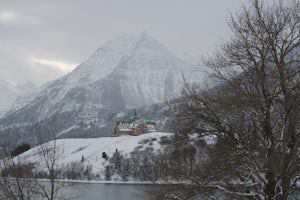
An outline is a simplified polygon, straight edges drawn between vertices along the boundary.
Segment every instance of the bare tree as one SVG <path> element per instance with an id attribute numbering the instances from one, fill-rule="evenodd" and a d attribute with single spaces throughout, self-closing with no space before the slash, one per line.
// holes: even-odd
<path id="1" fill-rule="evenodd" d="M 28 162 L 27 158 L 22 154 L 14 157 L 10 152 L 12 152 L 8 147 L 5 156 L 0 162 L 0 197 L 4 199 L 20 200 L 43 199 L 49 200 L 70 199 L 74 199 L 75 196 L 65 198 L 62 189 L 71 185 L 69 184 L 58 181 L 58 175 L 59 169 L 58 162 L 63 149 L 57 145 L 56 140 L 55 140 L 42 144 L 36 147 L 35 152 L 33 149 L 31 156 L 33 159 L 32 163 Z M 43 175 L 41 176 L 41 171 Z M 45 179 L 38 179 L 43 178 Z"/>
<path id="2" fill-rule="evenodd" d="M 57 182 L 58 176 L 58 171 L 59 167 L 58 164 L 60 156 L 63 150 L 59 147 L 57 145 L 56 140 L 52 140 L 52 141 L 45 143 L 42 144 L 37 147 L 37 152 L 36 152 L 39 165 L 47 175 L 48 182 L 44 183 L 40 182 L 40 183 L 36 185 L 37 191 L 37 192 L 43 199 L 50 200 L 61 199 L 65 199 L 60 191 L 69 185 L 67 184 Z"/>
<path id="3" fill-rule="evenodd" d="M 176 125 L 176 132 L 184 134 L 194 132 L 217 135 L 218 141 L 217 146 L 219 154 L 216 154 L 216 148 L 212 152 L 207 170 L 198 177 L 194 177 L 194 182 L 201 187 L 214 187 L 243 198 L 278 199 L 287 199 L 293 182 L 299 177 L 300 117 L 300 10 L 299 1 L 291 1 L 287 2 L 279 1 L 271 6 L 267 6 L 261 0 L 251 0 L 249 7 L 243 7 L 241 11 L 230 18 L 229 25 L 232 31 L 232 36 L 230 40 L 221 45 L 219 50 L 211 57 L 206 59 L 205 63 L 214 71 L 213 75 L 220 84 L 216 87 L 207 91 L 200 90 L 198 86 L 188 85 L 184 89 L 182 99 L 171 107 L 171 123 Z M 208 173 L 213 169 L 215 173 Z"/>
<path id="4" fill-rule="evenodd" d="M 35 184 L 36 186 L 37 180 L 33 179 L 33 175 L 32 171 L 33 167 L 31 164 L 24 164 L 21 159 L 12 157 L 10 149 L 6 148 L 3 148 L 2 151 L 3 156 L 6 156 L 0 162 L 0 199 L 25 200 L 33 199 L 34 189 Z"/>

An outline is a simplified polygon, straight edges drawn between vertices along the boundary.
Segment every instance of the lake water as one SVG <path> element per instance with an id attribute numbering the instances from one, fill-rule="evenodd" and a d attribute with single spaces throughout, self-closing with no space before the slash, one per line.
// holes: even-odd
<path id="1" fill-rule="evenodd" d="M 150 185 L 129 184 L 97 183 L 77 183 L 64 188 L 59 192 L 61 192 L 59 196 L 63 195 L 65 199 L 80 200 L 144 200 L 147 198 L 143 197 L 143 191 L 152 186 Z M 296 189 L 298 190 L 293 190 L 293 194 L 290 196 L 289 200 L 300 200 L 300 189 Z M 222 199 L 229 199 L 227 198 L 219 198 Z M 201 199 L 207 199 L 205 198 L 198 198 Z"/>
<path id="2" fill-rule="evenodd" d="M 126 184 L 110 184 L 98 183 L 96 184 L 78 184 L 74 185 L 67 189 L 67 193 L 69 193 L 71 198 L 74 199 L 75 195 L 76 196 L 78 200 L 135 200 L 146 199 L 141 195 L 143 194 L 143 190 L 147 188 L 152 186 L 148 185 L 144 185 Z M 298 189 L 299 190 L 294 190 L 293 195 L 291 195 L 289 199 L 292 200 L 296 200 L 300 199 L 300 190 Z M 64 193 L 66 193 L 66 190 L 64 190 Z"/>
<path id="3" fill-rule="evenodd" d="M 96 183 L 98 184 L 76 184 L 65 189 L 63 192 L 65 195 L 75 199 L 75 197 L 79 200 L 128 200 L 143 199 L 141 195 L 142 193 L 143 188 L 147 187 L 147 185 L 122 184 L 102 184 Z"/>

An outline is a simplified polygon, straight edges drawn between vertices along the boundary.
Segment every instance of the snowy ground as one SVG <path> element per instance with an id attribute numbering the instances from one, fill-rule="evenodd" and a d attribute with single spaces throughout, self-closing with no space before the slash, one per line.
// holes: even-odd
<path id="1" fill-rule="evenodd" d="M 95 138 L 79 139 L 60 139 L 55 141 L 55 145 L 59 151 L 59 167 L 71 162 L 80 162 L 83 156 L 84 158 L 84 164 L 92 166 L 92 171 L 95 173 L 99 173 L 101 178 L 104 175 L 105 166 L 108 164 L 105 159 L 102 158 L 102 153 L 105 152 L 108 157 L 111 157 L 116 150 L 117 149 L 123 156 L 128 157 L 138 146 L 140 151 L 150 147 L 154 149 L 153 151 L 155 152 L 161 149 L 160 141 L 162 136 L 170 137 L 174 134 L 171 133 L 154 132 L 152 133 L 145 134 L 138 136 L 130 136 L 108 137 Z M 37 153 L 40 146 L 38 146 L 20 155 L 21 158 L 27 162 L 37 163 L 38 168 L 42 169 L 42 166 L 39 166 L 40 159 Z M 53 146 L 54 140 L 42 145 L 46 145 Z"/>

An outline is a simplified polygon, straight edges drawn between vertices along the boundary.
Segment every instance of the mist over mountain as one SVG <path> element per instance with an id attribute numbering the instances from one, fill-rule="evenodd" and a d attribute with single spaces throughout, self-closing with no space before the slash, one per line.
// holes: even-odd
<path id="1" fill-rule="evenodd" d="M 154 104 L 160 104 L 179 96 L 183 83 L 183 76 L 187 81 L 201 83 L 205 81 L 204 73 L 196 66 L 186 62 L 176 56 L 160 43 L 146 33 L 142 33 L 134 36 L 125 36 L 112 40 L 106 42 L 93 53 L 86 61 L 81 64 L 70 73 L 56 80 L 50 82 L 44 85 L 33 94 L 17 100 L 10 111 L 0 121 L 0 135 L 8 137 L 18 138 L 17 144 L 24 141 L 31 143 L 37 143 L 39 137 L 45 138 L 64 137 L 92 137 L 107 136 L 111 135 L 113 124 L 115 120 L 123 118 L 132 114 L 134 108 L 146 111 L 148 118 L 153 118 L 148 109 Z M 159 116 L 155 116 L 155 120 L 159 121 Z"/>
<path id="2" fill-rule="evenodd" d="M 28 81 L 26 83 L 19 85 L 13 85 L 5 81 L 1 80 L 0 81 L 0 89 L 1 93 L 0 100 L 0 115 L 2 115 L 7 111 L 8 111 L 13 103 L 18 97 L 19 95 L 23 95 L 28 94 L 36 90 L 37 88 L 32 82 Z"/>

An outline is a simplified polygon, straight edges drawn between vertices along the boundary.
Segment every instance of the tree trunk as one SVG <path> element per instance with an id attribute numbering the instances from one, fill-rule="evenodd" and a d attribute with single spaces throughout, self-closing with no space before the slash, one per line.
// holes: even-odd
<path id="1" fill-rule="evenodd" d="M 270 170 L 269 168 L 269 170 L 266 174 L 267 183 L 265 189 L 266 200 L 273 200 L 273 199 L 275 195 L 275 190 L 276 184 L 275 180 L 274 173 L 271 168 Z"/>
<path id="2" fill-rule="evenodd" d="M 276 183 L 275 179 L 274 164 L 274 160 L 275 158 L 274 155 L 275 150 L 272 144 L 268 151 L 267 158 L 267 167 L 266 178 L 267 184 L 266 182 L 265 192 L 266 200 L 274 200 L 274 198 L 276 194 Z"/>

